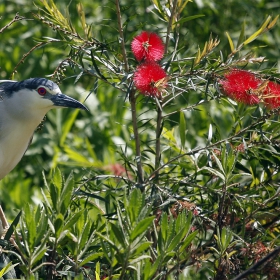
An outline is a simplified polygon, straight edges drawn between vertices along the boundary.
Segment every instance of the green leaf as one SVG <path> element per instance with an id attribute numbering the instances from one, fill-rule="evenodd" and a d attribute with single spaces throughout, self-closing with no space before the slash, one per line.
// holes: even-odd
<path id="1" fill-rule="evenodd" d="M 184 23 L 185 22 L 190 21 L 197 18 L 198 18 L 206 16 L 202 14 L 201 15 L 197 15 L 185 17 L 181 18 L 179 21 L 175 22 L 175 25 Z"/>
<path id="2" fill-rule="evenodd" d="M 198 233 L 198 231 L 193 231 L 195 232 L 190 233 L 185 239 L 182 243 L 179 249 L 180 254 L 181 253 L 186 249 L 196 236 Z"/>
<path id="3" fill-rule="evenodd" d="M 154 219 L 154 216 L 150 217 L 148 217 L 140 221 L 133 230 L 130 235 L 130 240 L 132 241 L 143 233 L 146 232 Z"/>
<path id="4" fill-rule="evenodd" d="M 48 217 L 46 213 L 45 214 L 45 210 L 38 206 L 37 209 L 37 211 L 38 215 L 36 215 L 37 227 L 36 244 L 40 244 L 42 242 L 42 238 L 45 236 L 48 231 Z"/>
<path id="5" fill-rule="evenodd" d="M 270 20 L 271 20 L 271 16 L 268 16 L 268 17 L 263 24 L 260 29 L 259 29 L 253 34 L 245 41 L 244 40 L 244 45 L 246 45 L 255 40 L 260 34 L 264 32 L 268 25 Z"/>
<path id="6" fill-rule="evenodd" d="M 22 216 L 22 212 L 21 210 L 11 224 L 7 232 L 6 232 L 4 240 L 9 240 L 13 233 L 15 228 L 16 228 L 20 220 L 21 214 Z"/>
<path id="7" fill-rule="evenodd" d="M 60 138 L 60 146 L 63 147 L 64 145 L 64 143 L 74 123 L 77 118 L 78 114 L 81 111 L 77 109 L 72 111 L 71 117 L 63 121 L 63 127 L 62 131 L 63 133 Z"/>
<path id="8" fill-rule="evenodd" d="M 182 211 L 178 216 L 176 220 L 176 233 L 180 233 L 179 232 L 183 227 L 184 231 L 184 235 L 186 235 L 190 228 L 191 224 L 192 216 L 192 212 L 190 212 L 186 213 L 186 211 Z"/>
<path id="9" fill-rule="evenodd" d="M 278 14 L 274 19 L 274 20 L 271 21 L 267 27 L 269 29 L 273 28 L 276 23 L 277 23 L 279 16 Z"/>
<path id="10" fill-rule="evenodd" d="M 63 228 L 64 218 L 64 216 L 60 213 L 58 214 L 57 214 L 54 224 L 56 238 L 58 238 Z"/>
<path id="11" fill-rule="evenodd" d="M 131 267 L 131 265 L 139 262 L 145 259 L 151 259 L 151 256 L 149 255 L 142 255 L 138 257 L 129 261 L 129 267 Z"/>
<path id="12" fill-rule="evenodd" d="M 32 252 L 34 250 L 36 235 L 36 225 L 34 217 L 34 211 L 32 206 L 31 205 L 27 205 L 24 210 L 25 215 L 24 216 L 25 223 L 27 227 L 27 238 L 28 246 Z"/>
<path id="13" fill-rule="evenodd" d="M 213 130 L 212 125 L 210 122 L 208 133 L 208 141 L 211 142 L 213 134 Z"/>
<path id="14" fill-rule="evenodd" d="M 126 248 L 128 244 L 127 244 L 124 234 L 117 225 L 116 225 L 112 223 L 111 222 L 111 226 L 112 232 L 114 235 L 117 241 L 121 244 L 123 248 Z"/>
<path id="15" fill-rule="evenodd" d="M 40 248 L 40 250 L 36 250 L 35 254 L 32 256 L 31 261 L 32 265 L 33 265 L 43 258 L 47 250 L 48 249 L 44 246 L 43 248 Z"/>
<path id="16" fill-rule="evenodd" d="M 61 199 L 60 197 L 61 204 L 60 209 L 59 209 L 62 214 L 65 214 L 70 204 L 73 190 L 75 186 L 75 182 L 73 177 L 73 173 L 71 172 L 63 186 L 61 194 Z"/>
<path id="17" fill-rule="evenodd" d="M 235 48 L 232 40 L 228 32 L 226 32 L 226 33 L 229 43 L 232 54 L 233 53 L 235 52 Z"/>
<path id="18" fill-rule="evenodd" d="M 125 208 L 129 216 L 130 222 L 132 226 L 136 222 L 139 215 L 144 205 L 144 197 L 142 193 L 141 193 L 139 189 L 134 189 L 131 193 L 129 197 L 124 199 L 126 200 L 124 202 Z"/>
<path id="19" fill-rule="evenodd" d="M 168 253 L 174 250 L 175 248 L 180 246 L 180 243 L 184 236 L 184 233 L 185 231 L 183 227 L 179 232 L 180 233 L 176 234 L 167 248 L 166 251 Z"/>
<path id="20" fill-rule="evenodd" d="M 55 168 L 54 171 L 52 178 L 52 181 L 53 183 L 57 189 L 57 194 L 59 197 L 61 189 L 62 188 L 63 180 L 62 174 L 59 168 Z"/>
<path id="21" fill-rule="evenodd" d="M 150 270 L 150 271 L 149 275 L 150 279 L 155 279 L 153 278 L 152 278 L 159 268 L 162 263 L 162 258 L 160 257 L 158 257 L 151 267 Z M 150 261 L 149 259 L 148 261 Z"/>
<path id="22" fill-rule="evenodd" d="M 181 110 L 180 112 L 180 120 L 179 124 L 180 138 L 182 147 L 186 146 L 185 145 L 186 135 L 185 131 L 186 129 L 186 125 L 185 116 L 183 112 Z"/>
<path id="23" fill-rule="evenodd" d="M 168 218 L 166 213 L 164 213 L 161 217 L 161 222 L 160 235 L 161 235 L 164 242 L 167 240 L 168 224 Z"/>
<path id="24" fill-rule="evenodd" d="M 240 174 L 235 174 L 231 175 L 228 179 L 228 183 L 234 182 L 238 182 L 236 181 L 241 178 L 245 180 L 244 176 L 245 178 L 245 176 L 250 177 L 252 177 L 252 174 L 248 173 L 238 173 Z"/>
<path id="25" fill-rule="evenodd" d="M 226 144 L 222 149 L 221 157 L 223 168 L 225 175 L 227 183 L 228 185 L 229 181 L 229 177 L 230 179 L 232 177 L 232 173 L 235 167 L 237 156 L 238 155 L 234 154 L 233 150 L 229 144 Z"/>
<path id="26" fill-rule="evenodd" d="M 200 170 L 206 170 L 218 177 L 222 179 L 223 183 L 225 180 L 225 175 L 218 171 L 212 168 L 208 167 L 204 167 Z"/>
<path id="27" fill-rule="evenodd" d="M 147 242 L 143 242 L 139 244 L 136 247 L 132 248 L 132 258 L 133 256 L 137 256 L 141 254 L 142 254 L 142 252 L 148 249 L 152 244 L 152 242 L 146 241 Z"/>
<path id="28" fill-rule="evenodd" d="M 95 166 L 95 163 L 91 162 L 88 158 L 80 154 L 82 153 L 75 151 L 70 147 L 66 146 L 64 146 L 64 150 L 68 157 L 74 161 L 75 162 L 74 166 L 78 166 L 89 167 Z M 97 166 L 100 166 L 100 163 L 98 162 Z"/>
<path id="29" fill-rule="evenodd" d="M 225 251 L 228 247 L 232 239 L 232 234 L 230 230 L 228 228 L 224 227 L 223 226 L 222 231 L 220 237 L 221 247 L 222 245 L 222 250 Z"/>
<path id="30" fill-rule="evenodd" d="M 158 10 L 163 11 L 163 9 L 161 5 L 160 1 L 156 0 L 152 0 L 153 3 Z"/>
<path id="31" fill-rule="evenodd" d="M 219 169 L 222 173 L 224 175 L 225 175 L 224 168 L 223 164 L 221 162 L 214 152 L 213 151 L 212 155 L 215 160 L 215 162 L 217 165 Z M 225 157 L 222 157 L 222 161 L 224 158 Z"/>
<path id="32" fill-rule="evenodd" d="M 69 229 L 78 221 L 82 214 L 83 214 L 84 210 L 83 209 L 81 210 L 73 215 L 69 217 L 68 218 L 65 223 L 64 228 L 63 226 L 63 230 Z"/>
<path id="33" fill-rule="evenodd" d="M 5 267 L 0 270 L 0 277 L 2 277 L 10 271 L 14 269 L 19 263 L 13 264 L 11 263 L 13 262 L 9 262 Z"/>
<path id="34" fill-rule="evenodd" d="M 243 43 L 245 36 L 245 29 L 246 25 L 245 20 L 242 25 L 242 28 L 238 39 L 237 48 Z"/>
<path id="35" fill-rule="evenodd" d="M 53 211 L 59 212 L 59 208 L 58 204 L 59 198 L 58 190 L 55 185 L 51 183 L 49 187 L 51 200 L 52 202 L 53 207 L 50 208 L 52 212 Z"/>
<path id="36" fill-rule="evenodd" d="M 79 263 L 79 267 L 82 267 L 88 263 L 97 259 L 101 257 L 103 257 L 103 252 L 98 252 L 100 253 L 94 253 L 87 256 L 83 261 Z"/>
<path id="37" fill-rule="evenodd" d="M 192 2 L 192 0 L 187 0 L 181 1 L 182 0 L 178 1 L 178 5 L 179 13 L 180 15 L 185 7 L 186 7 L 187 3 Z"/>
<path id="38" fill-rule="evenodd" d="M 88 220 L 85 224 L 83 229 L 82 232 L 81 236 L 79 240 L 79 249 L 82 250 L 82 249 L 89 240 L 89 237 L 88 239 L 90 232 L 91 228 L 91 224 Z"/>

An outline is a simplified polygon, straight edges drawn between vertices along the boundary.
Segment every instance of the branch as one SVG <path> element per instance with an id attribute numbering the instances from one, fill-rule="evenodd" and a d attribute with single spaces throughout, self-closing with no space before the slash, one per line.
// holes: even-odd
<path id="1" fill-rule="evenodd" d="M 121 14 L 119 0 L 116 0 L 116 7 L 117 13 L 118 25 L 120 38 L 121 42 L 121 46 L 122 52 L 124 63 L 125 71 L 128 72 L 129 70 L 128 62 L 127 57 L 125 45 L 125 42 L 124 38 L 122 22 L 121 18 Z"/>
<path id="2" fill-rule="evenodd" d="M 30 49 L 27 53 L 23 55 L 21 59 L 14 68 L 12 73 L 10 77 L 11 79 L 15 73 L 16 73 L 17 69 L 18 68 L 20 64 L 24 63 L 24 62 L 26 58 L 27 57 L 36 49 L 42 46 L 43 45 L 53 42 L 58 42 L 58 40 L 51 40 L 47 42 L 41 42 L 36 45 Z"/>
<path id="3" fill-rule="evenodd" d="M 170 36 L 170 33 L 172 28 L 173 20 L 175 13 L 175 12 L 177 5 L 178 0 L 174 0 L 172 9 L 168 24 L 167 31 L 166 39 L 165 48 L 165 54 L 167 53 Z"/>
<path id="4" fill-rule="evenodd" d="M 14 23 L 21 20 L 25 19 L 24 17 L 20 16 L 19 15 L 17 12 L 13 20 L 6 25 L 2 28 L 0 29 L 0 33 L 1 33 L 10 26 Z"/>
<path id="5" fill-rule="evenodd" d="M 257 269 L 262 265 L 268 261 L 273 261 L 273 259 L 277 257 L 279 255 L 280 251 L 280 246 L 277 248 L 262 259 L 256 263 L 248 269 L 233 279 L 234 280 L 239 280 L 243 279 L 247 276 L 256 272 Z"/>
<path id="6" fill-rule="evenodd" d="M 9 226 L 8 222 L 7 221 L 6 217 L 2 208 L 0 204 L 0 237 L 1 239 L 3 235 L 4 236 Z"/>
<path id="7" fill-rule="evenodd" d="M 189 152 L 184 153 L 177 156 L 170 160 L 166 163 L 162 165 L 158 168 L 148 177 L 146 181 L 152 180 L 156 173 L 171 163 L 185 156 L 192 155 L 193 155 L 201 151 L 209 149 L 221 144 L 225 142 L 227 142 L 239 136 L 248 130 L 258 125 L 263 122 L 268 118 L 277 113 L 279 113 L 280 109 L 280 107 L 276 109 L 269 112 L 265 115 L 256 120 L 255 122 L 240 130 L 236 133 L 233 135 L 229 137 L 207 146 L 199 148 L 199 147 L 194 149 Z"/>
<path id="8" fill-rule="evenodd" d="M 138 183 L 142 185 L 144 180 L 143 177 L 143 172 L 141 160 L 141 156 L 140 141 L 137 123 L 136 104 L 136 100 L 135 91 L 131 89 L 130 96 L 131 110 L 132 118 L 133 130 L 136 148 L 136 161 L 138 176 Z"/>
<path id="9" fill-rule="evenodd" d="M 160 165 L 160 152 L 161 144 L 160 140 L 162 129 L 162 113 L 161 102 L 162 101 L 158 100 L 157 105 L 158 107 L 157 112 L 157 116 L 156 133 L 156 142 L 155 149 L 156 147 L 155 160 L 155 167 L 156 171 L 159 167 Z M 157 171 L 155 174 L 156 178 L 158 174 L 158 172 Z"/>

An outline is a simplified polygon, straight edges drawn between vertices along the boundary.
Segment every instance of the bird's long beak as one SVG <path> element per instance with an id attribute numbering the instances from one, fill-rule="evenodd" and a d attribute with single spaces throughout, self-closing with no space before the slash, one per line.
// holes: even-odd
<path id="1" fill-rule="evenodd" d="M 88 110 L 83 104 L 76 100 L 75 99 L 63 94 L 55 94 L 51 99 L 51 100 L 55 106 L 62 107 L 74 108 L 78 108 L 83 109 L 88 111 Z"/>

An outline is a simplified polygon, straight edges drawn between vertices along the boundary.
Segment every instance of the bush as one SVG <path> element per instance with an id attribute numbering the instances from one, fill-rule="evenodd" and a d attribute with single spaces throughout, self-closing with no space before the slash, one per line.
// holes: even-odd
<path id="1" fill-rule="evenodd" d="M 20 175 L 10 174 L 2 182 L 1 200 L 9 216 L 14 215 L 13 206 L 22 209 L 5 235 L 3 246 L 1 276 L 11 278 L 20 277 L 30 279 L 240 279 L 276 279 L 280 268 L 278 255 L 279 251 L 279 123 L 278 119 L 280 94 L 278 73 L 262 55 L 261 40 L 272 41 L 267 34 L 275 26 L 278 17 L 267 16 L 259 28 L 247 34 L 244 23 L 238 35 L 226 32 L 227 44 L 208 31 L 208 24 L 205 33 L 199 30 L 204 18 L 201 13 L 195 13 L 193 4 L 188 1 L 152 2 L 151 6 L 135 3 L 102 1 L 102 13 L 97 4 L 87 2 L 67 7 L 45 0 L 41 0 L 32 18 L 42 29 L 36 42 L 26 53 L 11 72 L 15 76 L 21 62 L 37 59 L 35 54 L 43 47 L 47 55 L 39 65 L 44 68 L 51 60 L 56 66 L 50 78 L 60 83 L 72 77 L 75 88 L 85 96 L 89 93 L 87 103 L 92 115 L 85 112 L 78 116 L 78 111 L 50 113 L 44 129 L 19 167 Z M 25 23 L 27 19 L 19 17 L 5 24 L 1 32 L 8 35 L 8 28 L 19 21 Z M 223 4 L 215 4 L 217 9 L 224 8 Z M 208 37 L 206 43 L 202 40 L 206 32 Z M 22 188 L 29 189 L 22 197 Z M 50 124 L 58 124 L 56 131 Z M 42 166 L 46 171 L 40 177 Z M 206 5 L 213 2 L 201 1 Z"/>

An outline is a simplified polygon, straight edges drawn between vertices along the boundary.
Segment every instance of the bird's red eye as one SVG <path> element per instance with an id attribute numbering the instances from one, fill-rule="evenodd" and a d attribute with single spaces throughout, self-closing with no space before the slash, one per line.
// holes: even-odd
<path id="1" fill-rule="evenodd" d="M 40 94 L 38 95 L 44 96 L 47 92 L 45 88 L 43 87 L 39 87 L 37 90 L 37 92 Z"/>

